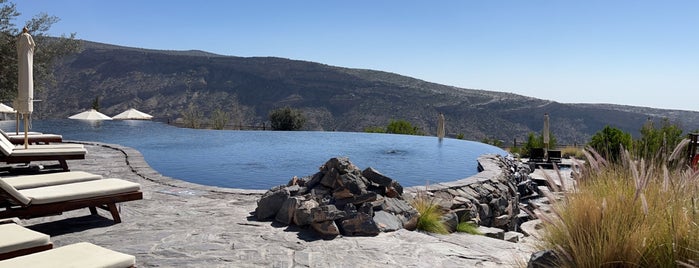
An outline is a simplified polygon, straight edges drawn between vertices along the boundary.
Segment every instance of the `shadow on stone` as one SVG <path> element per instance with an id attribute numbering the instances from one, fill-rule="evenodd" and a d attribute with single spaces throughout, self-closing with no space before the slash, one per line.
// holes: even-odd
<path id="1" fill-rule="evenodd" d="M 88 215 L 86 216 L 71 218 L 50 222 L 43 223 L 30 226 L 26 228 L 52 236 L 56 236 L 83 231 L 88 229 L 104 227 L 110 226 L 115 224 L 112 220 L 99 215 Z"/>

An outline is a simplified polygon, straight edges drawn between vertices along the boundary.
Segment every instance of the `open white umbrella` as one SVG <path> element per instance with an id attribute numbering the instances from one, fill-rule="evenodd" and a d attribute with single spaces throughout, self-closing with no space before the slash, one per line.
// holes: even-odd
<path id="1" fill-rule="evenodd" d="M 6 105 L 2 103 L 0 103 L 0 113 L 16 113 L 16 110 L 11 107 Z"/>
<path id="2" fill-rule="evenodd" d="M 153 118 L 154 117 L 150 115 L 137 110 L 133 108 L 131 108 L 119 114 L 112 117 L 112 119 L 119 120 L 149 120 Z"/>
<path id="3" fill-rule="evenodd" d="M 28 121 L 33 111 L 33 56 L 35 44 L 26 27 L 25 27 L 17 42 L 18 66 L 18 95 L 14 105 L 18 114 L 22 114 L 24 119 L 25 141 L 25 148 L 28 148 L 28 139 L 27 135 L 28 129 Z M 19 129 L 19 121 L 17 121 L 17 126 Z"/>
<path id="4" fill-rule="evenodd" d="M 2 103 L 0 103 L 0 113 L 2 113 L 2 120 L 7 120 L 7 114 L 12 114 L 16 113 L 16 110 L 11 107 L 6 105 Z"/>
<path id="5" fill-rule="evenodd" d="M 112 118 L 99 112 L 94 109 L 90 109 L 90 110 L 79 113 L 69 117 L 69 119 L 88 120 L 112 120 Z"/>

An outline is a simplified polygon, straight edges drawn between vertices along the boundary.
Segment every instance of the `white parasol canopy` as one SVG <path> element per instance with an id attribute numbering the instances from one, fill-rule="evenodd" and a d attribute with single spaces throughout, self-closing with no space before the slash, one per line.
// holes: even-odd
<path id="1" fill-rule="evenodd" d="M 154 117 L 150 115 L 137 110 L 133 108 L 131 108 L 119 114 L 112 117 L 112 119 L 119 120 L 149 120 L 153 118 Z"/>
<path id="2" fill-rule="evenodd" d="M 6 105 L 2 103 L 0 103 L 0 113 L 16 113 L 16 110 L 11 107 Z"/>
<path id="3" fill-rule="evenodd" d="M 90 110 L 79 113 L 69 117 L 69 119 L 88 120 L 112 120 L 112 118 L 99 112 L 94 109 L 90 109 Z"/>

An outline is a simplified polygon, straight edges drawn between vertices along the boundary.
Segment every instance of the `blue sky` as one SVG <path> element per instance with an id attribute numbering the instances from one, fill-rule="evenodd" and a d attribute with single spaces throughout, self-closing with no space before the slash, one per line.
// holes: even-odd
<path id="1" fill-rule="evenodd" d="M 376 0 L 331 1 L 327 0 L 245 1 L 122 0 L 118 1 L 52 0 L 14 0 L 22 15 L 16 23 L 19 27 L 33 15 L 43 12 L 61 18 L 50 30 L 52 36 L 76 32 L 79 39 L 143 48 L 178 50 L 197 49 L 224 55 L 243 56 L 271 56 L 310 61 L 339 66 L 387 71 L 447 85 L 514 93 L 532 97 L 570 103 L 606 103 L 699 111 L 699 1 L 538 1 L 470 1 L 464 0 L 446 1 Z"/>

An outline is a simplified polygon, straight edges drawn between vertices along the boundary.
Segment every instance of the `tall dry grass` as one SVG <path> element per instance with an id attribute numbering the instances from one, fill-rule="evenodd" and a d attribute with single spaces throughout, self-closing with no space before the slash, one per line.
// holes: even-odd
<path id="1" fill-rule="evenodd" d="M 588 148 L 585 152 L 588 163 L 583 169 L 574 174 L 578 184 L 575 190 L 566 193 L 564 198 L 557 202 L 552 214 L 543 218 L 546 228 L 542 248 L 553 249 L 558 257 L 562 267 L 693 267 L 699 264 L 699 199 L 699 172 L 695 172 L 682 162 L 684 143 L 680 144 L 670 156 L 656 161 L 649 161 L 642 159 L 633 159 L 627 151 L 623 154 L 621 163 L 609 163 L 593 150 Z"/>

